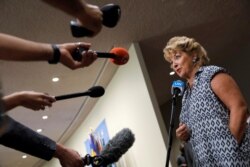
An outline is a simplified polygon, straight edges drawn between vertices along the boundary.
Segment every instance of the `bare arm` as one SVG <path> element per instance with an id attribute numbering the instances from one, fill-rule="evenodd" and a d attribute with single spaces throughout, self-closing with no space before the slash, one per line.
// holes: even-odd
<path id="1" fill-rule="evenodd" d="M 85 9 L 85 8 L 87 4 L 84 0 L 41 0 L 43 1 L 50 5 L 63 11 L 70 15 L 75 16 L 76 16 L 80 13 L 83 13 L 84 15 Z"/>
<path id="2" fill-rule="evenodd" d="M 226 106 L 229 109 L 230 113 L 229 128 L 232 134 L 238 142 L 239 143 L 241 143 L 245 130 L 246 126 L 246 122 L 248 114 L 247 109 L 247 104 L 237 84 L 231 76 L 225 73 L 219 73 L 212 79 L 211 84 L 212 88 L 215 93 L 219 98 Z"/>
<path id="3" fill-rule="evenodd" d="M 53 58 L 53 51 L 50 45 L 50 44 L 39 43 L 23 39 L 9 35 L 0 33 L 0 59 L 5 60 L 15 60 L 19 61 L 36 60 L 49 60 Z"/>
<path id="4" fill-rule="evenodd" d="M 47 61 L 53 59 L 53 50 L 50 44 L 35 42 L 23 39 L 13 36 L 5 34 L 0 34 L 0 59 L 5 60 L 28 61 L 39 61 L 43 60 Z M 61 55 L 60 62 L 66 66 L 71 69 L 77 69 L 77 68 L 89 66 L 91 64 L 96 60 L 97 56 L 94 52 L 89 51 L 85 52 L 84 57 L 81 62 L 76 62 L 78 61 L 73 60 L 72 55 L 74 51 L 75 51 L 77 47 L 82 47 L 86 49 L 87 51 L 90 47 L 90 44 L 81 42 L 82 43 L 66 43 L 57 45 L 59 49 Z"/>
<path id="5" fill-rule="evenodd" d="M 46 106 L 47 106 L 51 107 L 53 102 L 57 101 L 55 99 L 55 98 L 44 93 L 42 93 L 31 91 L 22 91 L 20 92 L 16 92 L 14 93 L 3 97 L 3 103 L 5 108 L 5 112 L 6 112 L 18 106 L 22 106 L 33 110 L 44 110 Z"/>

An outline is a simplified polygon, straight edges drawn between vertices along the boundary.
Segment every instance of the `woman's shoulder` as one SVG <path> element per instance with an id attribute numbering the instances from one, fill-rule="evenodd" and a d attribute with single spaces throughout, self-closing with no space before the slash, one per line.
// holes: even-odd
<path id="1" fill-rule="evenodd" d="M 226 69 L 223 67 L 218 66 L 214 65 L 211 65 L 207 66 L 203 66 L 202 69 L 202 75 L 200 75 L 210 80 L 217 74 L 222 72 L 224 73 L 228 73 Z"/>
<path id="2" fill-rule="evenodd" d="M 207 66 L 203 66 L 203 69 L 206 71 L 213 71 L 222 70 L 226 70 L 224 69 L 226 68 L 215 65 L 209 65 Z"/>

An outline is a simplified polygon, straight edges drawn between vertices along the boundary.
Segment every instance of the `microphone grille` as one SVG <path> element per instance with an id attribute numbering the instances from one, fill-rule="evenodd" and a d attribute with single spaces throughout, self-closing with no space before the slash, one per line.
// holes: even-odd
<path id="1" fill-rule="evenodd" d="M 104 159 L 105 160 L 105 164 L 107 165 L 118 161 L 121 156 L 132 146 L 135 140 L 134 134 L 132 133 L 130 129 L 126 128 L 124 128 L 113 137 L 104 148 L 100 154 Z"/>
<path id="2" fill-rule="evenodd" d="M 105 91 L 103 87 L 101 86 L 95 86 L 89 89 L 90 95 L 88 96 L 93 97 L 99 97 L 103 95 L 104 95 Z"/>
<path id="3" fill-rule="evenodd" d="M 121 16 L 121 9 L 119 5 L 112 4 L 108 4 L 104 6 L 101 9 L 101 10 L 103 13 L 103 25 L 104 25 L 111 28 L 116 26 Z"/>
<path id="4" fill-rule="evenodd" d="M 117 57 L 114 59 L 110 59 L 112 62 L 118 65 L 122 65 L 127 63 L 129 59 L 129 55 L 128 51 L 124 48 L 120 47 L 116 47 L 112 49 L 111 49 L 110 53 L 112 53 Z"/>

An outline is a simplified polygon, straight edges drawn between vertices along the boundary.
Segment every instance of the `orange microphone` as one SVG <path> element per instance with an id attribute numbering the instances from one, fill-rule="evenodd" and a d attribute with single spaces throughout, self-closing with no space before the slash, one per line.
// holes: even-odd
<path id="1" fill-rule="evenodd" d="M 120 47 L 116 47 L 110 50 L 112 51 L 109 52 L 95 52 L 97 53 L 97 57 L 100 58 L 110 58 L 110 61 L 115 64 L 118 65 L 122 65 L 127 63 L 129 59 L 129 55 L 126 49 Z M 85 51 L 84 48 L 80 47 L 78 48 L 77 48 L 75 52 L 74 52 L 72 56 L 73 56 L 73 59 L 77 61 L 81 61 L 82 59 L 82 55 L 81 53 Z"/>

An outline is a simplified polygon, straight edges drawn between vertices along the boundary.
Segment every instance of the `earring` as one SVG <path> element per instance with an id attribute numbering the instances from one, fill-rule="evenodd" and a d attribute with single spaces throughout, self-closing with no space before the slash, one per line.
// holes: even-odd
<path id="1" fill-rule="evenodd" d="M 192 61 L 194 64 L 198 61 L 198 58 L 196 57 L 194 57 Z"/>

